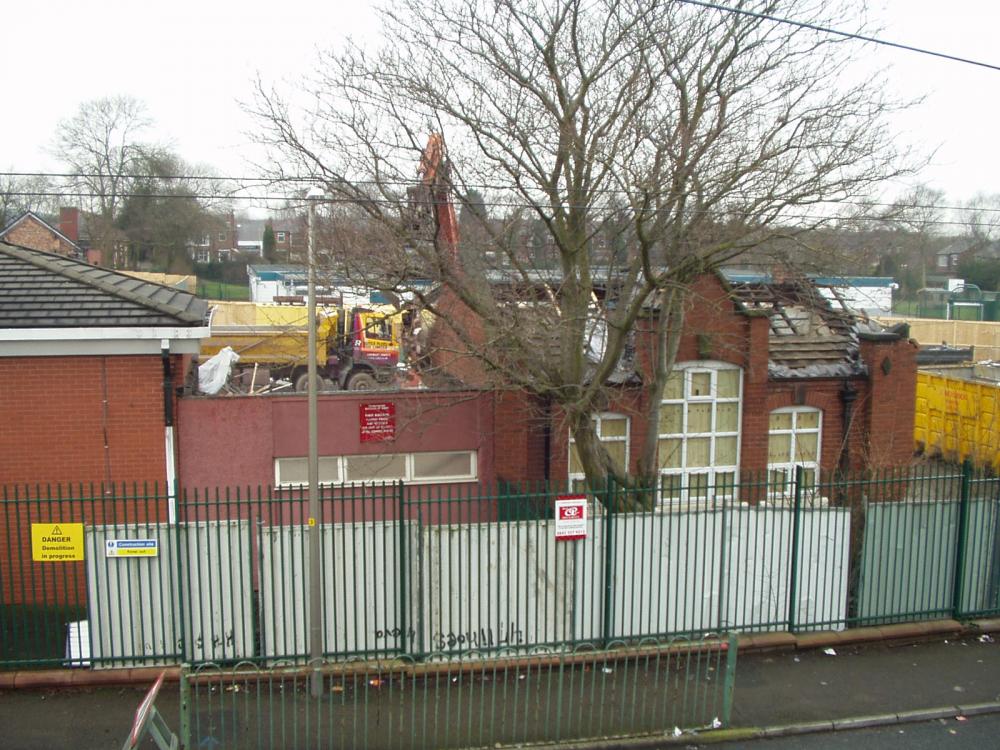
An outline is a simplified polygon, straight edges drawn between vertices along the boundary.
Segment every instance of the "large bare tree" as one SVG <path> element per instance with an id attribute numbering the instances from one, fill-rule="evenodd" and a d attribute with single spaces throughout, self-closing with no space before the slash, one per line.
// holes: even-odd
<path id="1" fill-rule="evenodd" d="M 143 103 L 129 96 L 113 96 L 83 102 L 73 116 L 61 121 L 57 127 L 52 151 L 66 166 L 71 176 L 67 180 L 67 187 L 81 195 L 85 207 L 90 213 L 90 228 L 92 242 L 110 255 L 113 265 L 125 267 L 128 249 L 122 236 L 114 224 L 125 198 L 129 193 L 136 175 L 141 174 L 148 157 L 156 148 L 143 141 L 143 137 L 151 123 Z"/>
<path id="2" fill-rule="evenodd" d="M 275 176 L 305 178 L 323 184 L 342 232 L 336 250 L 341 262 L 374 285 L 422 295 L 411 279 L 430 278 L 446 292 L 425 304 L 451 306 L 436 325 L 450 328 L 455 355 L 469 358 L 500 387 L 520 388 L 563 411 L 589 481 L 651 484 L 655 479 L 659 405 L 675 353 L 689 287 L 697 276 L 768 240 L 820 225 L 839 201 L 856 198 L 904 169 L 885 118 L 894 107 L 875 78 L 843 74 L 862 47 L 761 17 L 769 15 L 856 29 L 860 6 L 817 0 L 734 0 L 732 6 L 751 15 L 662 0 L 399 0 L 380 10 L 385 43 L 377 48 L 353 46 L 323 56 L 302 97 L 259 84 L 252 108 L 261 120 L 263 140 L 276 149 Z M 656 344 L 642 377 L 650 433 L 636 474 L 613 459 L 597 437 L 592 417 L 607 403 L 608 389 L 640 320 L 652 329 Z M 465 212 L 458 262 L 443 227 L 413 216 L 450 196 Z M 410 188 L 430 131 L 445 134 L 447 161 L 423 166 L 424 192 Z"/>

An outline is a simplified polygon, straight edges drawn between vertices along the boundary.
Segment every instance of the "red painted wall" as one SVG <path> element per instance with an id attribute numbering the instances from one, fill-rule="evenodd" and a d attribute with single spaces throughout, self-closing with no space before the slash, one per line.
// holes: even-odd
<path id="1" fill-rule="evenodd" d="M 493 400 L 492 394 L 472 391 L 449 393 L 416 391 L 387 393 L 340 393 L 320 395 L 318 406 L 319 430 L 319 455 L 326 456 L 426 451 L 478 450 L 480 483 L 491 484 L 495 478 Z M 269 486 L 274 483 L 274 458 L 308 455 L 307 397 L 291 395 L 270 397 L 182 398 L 179 407 L 179 483 L 190 491 L 197 488 Z M 358 406 L 370 402 L 392 402 L 396 408 L 396 439 L 390 442 L 361 442 Z"/>

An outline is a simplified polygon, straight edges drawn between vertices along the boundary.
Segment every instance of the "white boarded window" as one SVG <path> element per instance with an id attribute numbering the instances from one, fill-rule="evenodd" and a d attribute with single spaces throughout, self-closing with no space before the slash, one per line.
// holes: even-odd
<path id="1" fill-rule="evenodd" d="M 733 497 L 739 465 L 741 414 L 742 373 L 740 368 L 721 362 L 677 363 L 668 379 L 660 409 L 658 454 L 660 477 L 660 498 L 662 502 L 703 501 L 718 496 Z"/>
<path id="2" fill-rule="evenodd" d="M 478 477 L 476 451 L 444 451 L 434 452 L 353 455 L 349 456 L 324 456 L 319 458 L 319 481 L 324 484 L 405 481 L 409 483 L 429 483 L 463 481 L 475 481 Z M 300 486 L 308 483 L 308 459 L 304 457 L 275 458 L 275 478 L 278 486 Z"/>
<path id="3" fill-rule="evenodd" d="M 303 485 L 308 484 L 308 458 L 281 458 L 275 460 L 276 474 L 276 482 L 280 485 Z M 318 464 L 319 472 L 319 482 L 324 483 L 337 483 L 341 481 L 340 466 L 337 458 L 321 457 Z"/>
<path id="4" fill-rule="evenodd" d="M 783 495 L 791 494 L 794 488 L 795 466 L 802 466 L 804 489 L 811 489 L 815 487 L 820 465 L 820 443 L 822 416 L 819 409 L 808 407 L 789 407 L 772 411 L 769 418 L 768 463 L 769 490 L 772 494 Z"/>

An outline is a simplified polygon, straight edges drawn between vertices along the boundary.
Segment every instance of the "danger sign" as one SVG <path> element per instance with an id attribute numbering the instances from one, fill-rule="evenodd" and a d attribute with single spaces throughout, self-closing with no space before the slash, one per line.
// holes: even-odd
<path id="1" fill-rule="evenodd" d="M 32 547 L 32 557 L 34 561 L 45 562 L 78 561 L 84 559 L 83 523 L 31 523 Z"/>
<path id="2" fill-rule="evenodd" d="M 555 540 L 560 541 L 583 539 L 587 537 L 587 497 L 583 495 L 573 495 L 571 496 L 558 496 L 555 502 Z"/>

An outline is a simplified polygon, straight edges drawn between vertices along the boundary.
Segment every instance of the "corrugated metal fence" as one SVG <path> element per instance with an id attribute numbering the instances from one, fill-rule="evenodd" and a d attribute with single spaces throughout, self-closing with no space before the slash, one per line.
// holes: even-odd
<path id="1" fill-rule="evenodd" d="M 551 505 L 564 488 L 545 486 L 428 496 L 427 488 L 398 485 L 324 488 L 320 521 L 324 657 L 330 661 L 434 654 L 466 659 L 498 653 L 531 653 L 623 642 L 752 630 L 838 629 L 874 623 L 999 613 L 1000 480 L 966 470 L 888 472 L 877 476 L 838 477 L 814 486 L 777 489 L 759 481 L 707 491 L 699 502 L 643 509 L 649 496 L 608 487 L 589 494 L 585 539 L 558 542 Z M 182 494 L 177 500 L 178 524 L 165 523 L 168 498 L 148 488 L 126 493 L 79 487 L 75 492 L 20 488 L 6 491 L 0 504 L 0 668 L 65 665 L 99 667 L 181 663 L 303 663 L 308 655 L 307 501 L 300 491 L 261 490 Z M 80 558 L 35 561 L 32 527 L 76 524 L 84 530 Z M 117 556 L 110 549 L 130 544 L 155 546 L 156 556 Z"/>

